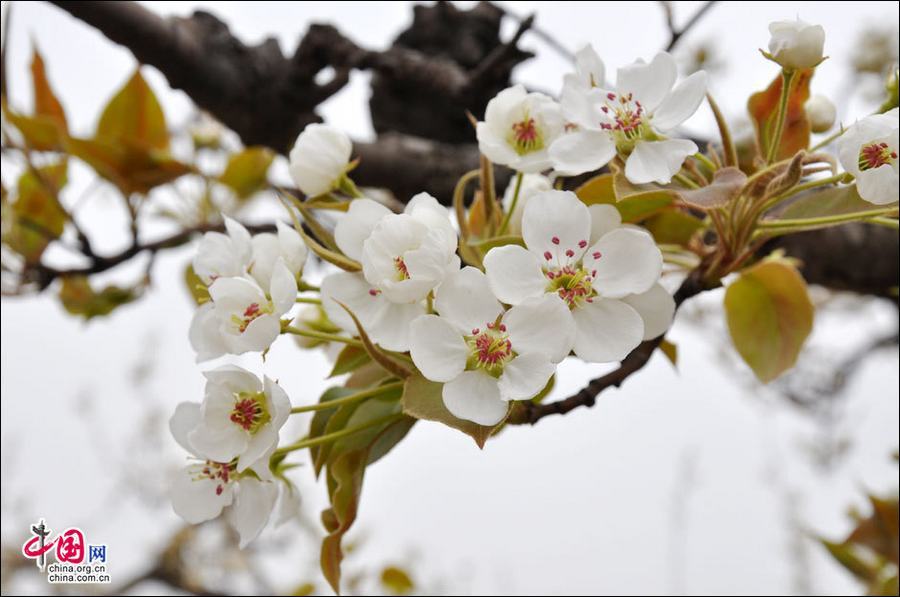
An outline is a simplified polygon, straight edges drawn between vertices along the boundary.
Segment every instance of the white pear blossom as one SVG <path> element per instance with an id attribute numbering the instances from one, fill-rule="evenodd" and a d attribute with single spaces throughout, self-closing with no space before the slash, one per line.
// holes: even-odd
<path id="1" fill-rule="evenodd" d="M 590 44 L 586 44 L 575 53 L 575 73 L 569 73 L 564 76 L 564 84 L 571 87 L 587 92 L 595 87 L 605 88 L 606 84 L 605 73 L 605 66 L 602 60 Z"/>
<path id="2" fill-rule="evenodd" d="M 541 174 L 524 174 L 519 192 L 519 196 L 516 201 L 515 208 L 510 217 L 507 232 L 511 234 L 517 235 L 521 233 L 521 225 L 522 215 L 529 198 L 535 194 L 543 191 L 552 190 L 552 183 L 549 178 Z M 513 207 L 513 200 L 515 193 L 516 181 L 514 177 L 510 182 L 505 191 L 502 199 L 504 211 L 507 212 Z"/>
<path id="3" fill-rule="evenodd" d="M 269 468 L 271 450 L 241 473 L 234 462 L 218 462 L 206 459 L 198 454 L 187 437 L 201 422 L 201 406 L 196 403 L 180 403 L 170 421 L 170 428 L 175 440 L 197 460 L 179 471 L 170 489 L 170 496 L 174 511 L 188 523 L 196 524 L 216 518 L 224 511 L 229 522 L 239 534 L 241 549 L 255 539 L 266 525 L 274 507 L 278 491 Z"/>
<path id="4" fill-rule="evenodd" d="M 613 206 L 594 206 L 589 210 L 573 193 L 566 191 L 547 191 L 531 198 L 525 209 L 522 226 L 525 248 L 514 244 L 491 249 L 483 260 L 487 279 L 497 299 L 507 304 L 520 305 L 536 296 L 559 296 L 569 308 L 568 314 L 577 330 L 573 349 L 576 355 L 588 362 L 610 362 L 622 359 L 642 341 L 663 333 L 670 323 L 674 307 L 671 296 L 658 285 L 662 266 L 662 255 L 649 233 L 634 227 L 623 227 Z"/>
<path id="5" fill-rule="evenodd" d="M 415 364 L 426 378 L 443 384 L 442 395 L 444 404 L 454 416 L 483 425 L 496 425 L 506 416 L 509 401 L 530 399 L 542 390 L 560 362 L 570 352 L 574 338 L 574 325 L 566 305 L 559 297 L 552 295 L 539 296 L 525 300 L 506 312 L 492 293 L 484 274 L 474 267 L 465 267 L 446 279 L 436 293 L 435 306 L 440 315 L 424 315 L 416 319 L 411 326 L 410 353 Z"/>
<path id="6" fill-rule="evenodd" d="M 898 109 L 895 108 L 885 113 L 868 116 L 851 126 L 841 137 L 839 143 L 839 158 L 845 170 L 854 176 L 860 197 L 876 205 L 884 205 L 898 202 L 898 152 L 900 148 L 898 141 Z"/>
<path id="7" fill-rule="evenodd" d="M 685 139 L 670 139 L 664 135 L 692 116 L 705 96 L 707 81 L 706 73 L 702 71 L 694 73 L 676 85 L 677 69 L 674 58 L 666 52 L 659 52 L 649 64 L 639 61 L 618 70 L 615 90 L 604 88 L 602 80 L 597 80 L 592 87 L 586 87 L 583 74 L 565 80 L 561 100 L 562 113 L 573 130 L 555 140 L 549 151 L 555 169 L 562 173 L 573 175 L 595 170 L 605 165 L 618 154 L 626 159 L 625 174 L 629 181 L 638 184 L 653 182 L 665 184 L 679 171 L 685 158 L 697 151 L 696 143 Z M 585 63 L 589 63 L 595 78 L 600 78 L 603 72 L 602 63 L 593 51 L 583 50 Z"/>
<path id="8" fill-rule="evenodd" d="M 254 374 L 238 366 L 228 365 L 204 372 L 207 381 L 204 400 L 201 404 L 201 415 L 199 424 L 188 435 L 188 441 L 195 451 L 211 461 L 229 462 L 237 457 L 236 471 L 242 472 L 276 446 L 279 436 L 279 431 L 290 415 L 291 405 L 286 393 L 277 383 L 267 377 L 262 381 Z"/>
<path id="9" fill-rule="evenodd" d="M 327 193 L 339 187 L 342 179 L 349 168 L 352 151 L 352 142 L 344 132 L 330 125 L 314 123 L 309 125 L 300 133 L 289 155 L 289 168 L 290 174 L 298 188 L 308 196 L 313 197 Z"/>
<path id="10" fill-rule="evenodd" d="M 825 30 L 819 25 L 811 25 L 798 19 L 793 21 L 777 21 L 769 24 L 770 39 L 768 47 L 770 58 L 787 70 L 811 68 L 822 62 L 825 37 Z"/>
<path id="11" fill-rule="evenodd" d="M 253 252 L 251 236 L 244 226 L 229 217 L 224 216 L 224 221 L 227 234 L 213 231 L 204 234 L 199 243 L 192 265 L 196 274 L 207 286 L 220 277 L 229 277 L 238 276 L 244 273 L 252 258 Z"/>
<path id="12" fill-rule="evenodd" d="M 297 290 L 296 279 L 279 256 L 274 266 L 268 293 L 251 277 L 245 276 L 217 278 L 209 288 L 210 300 L 197 310 L 192 321 L 189 335 L 191 343 L 197 353 L 197 361 L 203 361 L 224 355 L 266 350 L 280 333 L 280 318 L 294 306 Z"/>
<path id="13" fill-rule="evenodd" d="M 822 133 L 826 132 L 832 128 L 836 119 L 836 107 L 828 98 L 822 95 L 814 95 L 805 103 L 805 110 L 810 123 L 812 133 Z"/>
<path id="14" fill-rule="evenodd" d="M 558 104 L 548 96 L 535 92 L 528 93 L 522 85 L 516 85 L 502 91 L 488 102 L 485 112 L 485 120 L 477 124 L 476 133 L 481 153 L 493 162 L 523 172 L 538 172 L 551 168 L 548 149 L 553 142 L 563 131 L 564 124 Z"/>
<path id="15" fill-rule="evenodd" d="M 291 226 L 280 221 L 276 223 L 277 233 L 261 233 L 252 237 L 252 259 L 248 269 L 250 274 L 262 288 L 269 288 L 275 264 L 280 257 L 288 269 L 295 278 L 299 277 L 305 264 L 308 254 L 308 250 L 299 233 Z"/>

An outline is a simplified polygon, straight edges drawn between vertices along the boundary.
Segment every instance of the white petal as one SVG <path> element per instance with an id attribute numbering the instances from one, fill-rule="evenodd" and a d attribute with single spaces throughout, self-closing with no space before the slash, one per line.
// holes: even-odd
<path id="1" fill-rule="evenodd" d="M 520 355 L 533 353 L 540 354 L 555 363 L 562 361 L 571 351 L 575 335 L 574 323 L 568 306 L 556 294 L 546 294 L 541 296 L 528 299 L 515 306 L 505 313 L 502 321 L 507 328 L 513 351 Z"/>
<path id="2" fill-rule="evenodd" d="M 196 359 L 199 362 L 219 357 L 227 352 L 227 344 L 223 341 L 220 329 L 220 321 L 211 301 L 198 308 L 192 319 L 189 331 L 189 340 L 197 355 Z"/>
<path id="3" fill-rule="evenodd" d="M 693 141 L 680 139 L 668 139 L 661 141 L 638 141 L 633 151 L 627 158 L 625 171 L 626 177 L 632 184 L 643 184 L 653 182 L 668 184 L 673 176 L 679 172 L 686 157 L 697 152 L 697 146 Z"/>
<path id="4" fill-rule="evenodd" d="M 380 314 L 366 329 L 372 341 L 388 350 L 403 352 L 409 350 L 411 324 L 418 317 L 426 313 L 427 309 L 424 302 L 404 303 L 395 303 L 384 301 L 384 308 Z"/>
<path id="5" fill-rule="evenodd" d="M 267 398 L 270 402 L 270 411 L 272 414 L 272 425 L 276 431 L 280 430 L 289 417 L 291 409 L 290 399 L 285 391 L 278 383 L 266 376 L 264 380 L 264 387 Z"/>
<path id="6" fill-rule="evenodd" d="M 423 315 L 412 322 L 410 336 L 410 353 L 414 363 L 426 378 L 438 382 L 447 382 L 459 376 L 465 370 L 468 348 L 460 332 L 452 325 L 440 317 L 433 315 Z"/>
<path id="7" fill-rule="evenodd" d="M 209 288 L 210 295 L 217 310 L 229 317 L 232 311 L 243 311 L 249 305 L 255 303 L 261 306 L 267 303 L 266 295 L 256 282 L 249 278 L 243 277 L 218 278 Z"/>
<path id="8" fill-rule="evenodd" d="M 207 395 L 215 389 L 210 387 L 212 383 L 223 387 L 229 392 L 234 393 L 240 393 L 242 392 L 253 393 L 261 391 L 263 387 L 258 377 L 253 373 L 241 367 L 234 365 L 224 365 L 203 373 L 209 383 L 207 385 Z"/>
<path id="9" fill-rule="evenodd" d="M 656 283 L 646 293 L 629 295 L 620 299 L 635 309 L 641 317 L 644 323 L 644 333 L 643 340 L 649 340 L 657 337 L 665 333 L 671 325 L 675 310 L 675 303 L 671 294 L 660 284 Z"/>
<path id="10" fill-rule="evenodd" d="M 547 280 L 541 268 L 541 263 L 536 255 L 517 245 L 507 245 L 493 248 L 485 255 L 483 262 L 488 282 L 495 296 L 501 301 L 508 304 L 517 304 L 529 297 L 544 295 L 547 284 Z"/>
<path id="11" fill-rule="evenodd" d="M 374 290 L 361 273 L 339 272 L 325 277 L 320 286 L 321 290 L 322 306 L 331 321 L 349 333 L 356 335 L 357 331 L 354 323 L 351 318 L 338 302 L 344 303 L 357 317 L 366 330 L 378 319 L 385 308 L 386 302 L 379 292 Z"/>
<path id="12" fill-rule="evenodd" d="M 572 311 L 577 328 L 574 350 L 575 354 L 585 361 L 601 363 L 619 361 L 640 344 L 644 334 L 643 321 L 635 309 L 621 301 L 595 297 L 592 303 L 585 303 Z"/>
<path id="13" fill-rule="evenodd" d="M 605 68 L 604 63 L 591 45 L 587 44 L 580 49 L 575 53 L 575 65 L 576 71 L 583 83 L 590 87 L 594 86 L 603 87 L 605 83 Z"/>
<path id="14" fill-rule="evenodd" d="M 204 420 L 198 427 L 188 433 L 188 441 L 195 449 L 200 456 L 216 462 L 228 462 L 241 454 L 246 450 L 249 440 L 248 433 L 235 423 L 226 426 L 212 427 Z"/>
<path id="15" fill-rule="evenodd" d="M 235 503 L 228 513 L 229 521 L 238 533 L 240 538 L 240 548 L 242 549 L 258 536 L 264 527 L 274 507 L 277 496 L 277 488 L 275 484 L 270 482 L 262 482 L 251 477 L 247 477 L 240 480 L 238 494 L 235 499 Z"/>
<path id="16" fill-rule="evenodd" d="M 555 365 L 542 355 L 533 353 L 518 356 L 505 365 L 498 384 L 502 400 L 526 400 L 532 398 L 544 388 L 556 369 Z"/>
<path id="17" fill-rule="evenodd" d="M 235 245 L 232 239 L 220 232 L 208 232 L 203 236 L 198 244 L 197 251 L 192 262 L 192 266 L 197 276 L 207 285 L 211 284 L 216 278 L 241 275 L 247 263 L 241 260 L 235 249 Z"/>
<path id="18" fill-rule="evenodd" d="M 278 442 L 278 434 L 271 423 L 262 426 L 255 433 L 251 435 L 244 450 L 240 453 L 237 465 L 237 471 L 242 472 L 249 467 L 257 463 L 264 454 L 273 446 Z"/>
<path id="19" fill-rule="evenodd" d="M 500 392 L 498 386 L 498 380 L 480 371 L 465 371 L 457 377 L 444 385 L 442 395 L 444 404 L 451 413 L 458 418 L 471 421 L 481 425 L 490 426 L 495 425 L 505 418 L 508 408 L 508 403 L 500 398 Z"/>
<path id="20" fill-rule="evenodd" d="M 894 166 L 887 164 L 875 168 L 863 171 L 857 176 L 857 186 L 860 197 L 876 205 L 885 205 L 897 202 L 900 191 L 898 184 L 898 173 Z"/>
<path id="21" fill-rule="evenodd" d="M 588 207 L 591 217 L 591 228 L 590 243 L 594 244 L 604 235 L 613 230 L 621 226 L 621 216 L 619 211 L 612 204 L 595 204 Z"/>
<path id="22" fill-rule="evenodd" d="M 545 191 L 530 198 L 523 215 L 523 238 L 529 250 L 537 256 L 551 254 L 551 264 L 561 265 L 573 262 L 580 258 L 587 246 L 590 235 L 590 215 L 586 205 L 579 200 L 575 194 L 569 191 Z M 571 256 L 567 255 L 571 250 Z"/>
<path id="23" fill-rule="evenodd" d="M 309 252 L 307 247 L 299 233 L 291 226 L 280 221 L 276 222 L 277 234 L 280 245 L 282 258 L 284 256 L 285 262 L 292 274 L 297 275 L 301 272 L 305 264 Z"/>
<path id="24" fill-rule="evenodd" d="M 448 209 L 440 204 L 432 195 L 422 192 L 412 197 L 404 210 L 405 213 L 432 229 L 436 229 L 443 230 L 453 237 L 453 243 L 455 246 L 456 235 L 451 222 Z"/>
<path id="25" fill-rule="evenodd" d="M 233 248 L 236 256 L 241 262 L 246 263 L 249 261 L 252 255 L 251 236 L 245 227 L 238 222 L 224 215 L 224 222 L 227 233 L 233 244 Z"/>
<path id="26" fill-rule="evenodd" d="M 368 238 L 375 226 L 383 217 L 392 213 L 387 207 L 371 199 L 361 198 L 352 201 L 346 215 L 339 220 L 335 227 L 334 234 L 335 242 L 345 255 L 357 261 L 361 259 L 364 240 Z"/>
<path id="27" fill-rule="evenodd" d="M 424 279 L 408 279 L 399 281 L 387 280 L 382 282 L 380 286 L 385 298 L 389 301 L 400 303 L 411 303 L 420 301 L 425 299 L 429 292 L 438 284 L 439 280 L 428 278 Z"/>
<path id="28" fill-rule="evenodd" d="M 625 228 L 619 228 L 606 234 L 588 250 L 584 260 L 584 268 L 595 272 L 593 287 L 603 298 L 619 298 L 629 294 L 639 294 L 648 290 L 659 279 L 662 268 L 662 254 L 649 234 L 641 231 Z"/>
<path id="29" fill-rule="evenodd" d="M 279 257 L 274 266 L 270 286 L 270 293 L 275 314 L 279 316 L 283 315 L 289 311 L 294 305 L 297 294 L 297 286 L 295 277 L 286 266 L 283 259 Z"/>
<path id="30" fill-rule="evenodd" d="M 233 496 L 233 489 L 231 485 L 223 486 L 223 491 L 218 495 L 216 490 L 220 483 L 211 479 L 194 479 L 192 473 L 194 467 L 188 467 L 179 472 L 170 490 L 170 496 L 174 510 L 182 519 L 191 524 L 196 524 L 213 519 L 220 515 L 223 508 L 231 504 Z"/>
<path id="31" fill-rule="evenodd" d="M 245 352 L 262 352 L 271 346 L 280 333 L 280 320 L 275 315 L 262 315 L 251 322 L 247 327 L 244 332 L 236 336 L 229 335 L 228 338 L 233 354 L 241 354 Z"/>
<path id="32" fill-rule="evenodd" d="M 274 522 L 276 528 L 294 519 L 300 519 L 301 498 L 299 490 L 291 484 L 283 483 L 280 490 L 278 502 L 276 506 L 276 518 Z"/>
<path id="33" fill-rule="evenodd" d="M 605 99 L 604 94 L 600 89 L 587 89 L 579 79 L 565 76 L 560 103 L 562 112 L 566 119 L 584 129 L 597 131 L 601 130 L 600 124 L 609 121 L 608 117 L 601 111 Z"/>
<path id="34" fill-rule="evenodd" d="M 194 449 L 188 440 L 188 433 L 194 430 L 200 424 L 201 409 L 200 404 L 193 402 L 183 402 L 178 404 L 173 414 L 169 420 L 169 428 L 173 437 L 180 446 L 190 453 L 194 455 Z"/>
<path id="35" fill-rule="evenodd" d="M 651 122 L 654 128 L 664 132 L 675 128 L 695 113 L 705 96 L 707 87 L 707 74 L 703 71 L 697 71 L 679 83 L 665 99 L 653 114 Z"/>
<path id="36" fill-rule="evenodd" d="M 485 274 L 476 268 L 468 266 L 445 278 L 436 294 L 435 306 L 440 315 L 466 333 L 475 328 L 484 327 L 486 323 L 493 322 L 502 311 L 502 307 L 492 293 Z"/>
<path id="37" fill-rule="evenodd" d="M 253 257 L 250 269 L 250 273 L 260 286 L 264 288 L 268 288 L 270 283 L 273 268 L 276 261 L 281 255 L 281 246 L 277 236 L 272 233 L 261 233 L 254 236 L 252 240 L 253 252 Z"/>
<path id="38" fill-rule="evenodd" d="M 618 92 L 625 95 L 632 93 L 635 100 L 640 101 L 645 110 L 652 112 L 656 109 L 672 88 L 677 77 L 677 68 L 674 58 L 666 52 L 659 52 L 649 64 L 640 61 L 618 69 L 616 83 Z"/>
<path id="39" fill-rule="evenodd" d="M 605 131 L 591 130 L 580 130 L 560 136 L 549 149 L 549 154 L 553 163 L 553 168 L 558 172 L 565 175 L 575 175 L 597 170 L 607 164 L 616 154 L 616 146 L 609 134 Z"/>

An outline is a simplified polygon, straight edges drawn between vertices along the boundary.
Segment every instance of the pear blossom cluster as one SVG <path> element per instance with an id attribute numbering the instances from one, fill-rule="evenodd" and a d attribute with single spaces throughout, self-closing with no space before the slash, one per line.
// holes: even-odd
<path id="1" fill-rule="evenodd" d="M 574 72 L 565 75 L 558 100 L 516 84 L 493 97 L 475 131 L 480 151 L 490 162 L 513 169 L 513 179 L 497 204 L 502 216 L 478 250 L 467 242 L 464 223 L 453 218 L 446 199 L 423 192 L 407 199 L 401 213 L 361 193 L 351 179 L 353 143 L 333 125 L 311 124 L 300 134 L 290 154 L 289 173 L 306 199 L 334 208 L 331 217 L 310 227 L 325 230 L 327 249 L 301 230 L 295 213 L 273 231 L 254 234 L 234 219 L 224 217 L 224 232 L 207 232 L 200 241 L 191 267 L 209 295 L 194 316 L 188 334 L 198 362 L 247 353 L 265 354 L 281 335 L 292 334 L 301 348 L 325 347 L 333 359 L 345 343 L 409 363 L 413 373 L 439 385 L 441 404 L 453 417 L 489 428 L 508 418 L 513 403 L 541 396 L 567 357 L 602 364 L 623 360 L 642 343 L 662 337 L 671 325 L 677 304 L 663 283 L 664 255 L 648 229 L 624 221 L 616 204 L 588 202 L 559 183 L 565 178 L 609 167 L 633 185 L 669 185 L 682 179 L 686 160 L 697 156 L 698 146 L 678 130 L 698 109 L 707 94 L 707 75 L 700 70 L 680 80 L 674 58 L 665 51 L 617 69 L 613 84 L 600 57 L 590 45 L 576 52 Z M 277 507 L 287 513 L 297 508 L 297 492 L 272 463 L 304 442 L 279 448 L 281 430 L 295 409 L 279 383 L 231 364 L 207 370 L 204 401 L 180 403 L 169 424 L 174 438 L 189 453 L 189 464 L 181 470 L 171 493 L 176 513 L 194 524 L 225 514 L 240 535 L 242 546 L 258 535 Z M 839 134 L 839 160 L 863 199 L 881 205 L 896 202 L 898 191 L 898 117 L 896 109 L 859 120 Z M 773 22 L 767 58 L 778 62 L 787 73 L 823 62 L 824 31 L 800 21 Z M 807 106 L 812 128 L 823 133 L 834 126 L 835 108 L 826 98 L 814 97 Z M 303 280 L 310 251 L 338 267 L 315 266 L 318 287 Z"/>

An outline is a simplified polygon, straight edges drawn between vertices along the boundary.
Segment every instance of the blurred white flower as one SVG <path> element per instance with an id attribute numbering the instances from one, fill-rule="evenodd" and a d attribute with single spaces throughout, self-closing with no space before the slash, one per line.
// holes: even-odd
<path id="1" fill-rule="evenodd" d="M 530 399 L 543 389 L 560 361 L 570 352 L 574 336 L 574 327 L 565 304 L 558 297 L 550 295 L 528 299 L 506 312 L 491 292 L 484 274 L 476 268 L 466 267 L 447 278 L 437 292 L 435 306 L 440 315 L 422 315 L 411 324 L 410 353 L 415 364 L 426 378 L 443 384 L 442 395 L 444 404 L 454 416 L 483 425 L 496 425 L 506 416 L 509 401 Z"/>
<path id="2" fill-rule="evenodd" d="M 352 143 L 348 136 L 340 130 L 329 125 L 315 123 L 307 126 L 299 135 L 289 155 L 289 171 L 297 187 L 305 194 L 310 197 L 318 196 L 338 188 L 342 179 L 349 167 L 352 153 Z"/>
<path id="3" fill-rule="evenodd" d="M 276 223 L 278 233 L 261 233 L 252 237 L 252 259 L 249 268 L 249 272 L 262 288 L 269 288 L 272 276 L 275 265 L 280 258 L 294 277 L 298 278 L 305 264 L 308 254 L 308 250 L 299 233 L 291 226 L 280 221 Z"/>
<path id="4" fill-rule="evenodd" d="M 898 146 L 898 109 L 895 108 L 885 113 L 868 116 L 851 126 L 841 137 L 839 143 L 839 157 L 844 169 L 855 177 L 859 195 L 864 199 L 876 205 L 885 205 L 898 201 Z"/>
<path id="5" fill-rule="evenodd" d="M 819 25 L 812 25 L 798 19 L 793 21 L 777 21 L 769 24 L 770 40 L 768 45 L 770 58 L 787 70 L 811 68 L 816 66 L 823 61 L 825 30 Z"/>
<path id="6" fill-rule="evenodd" d="M 582 76 L 566 79 L 562 92 L 561 105 L 564 116 L 574 129 L 559 137 L 552 145 L 549 152 L 555 169 L 569 176 L 599 169 L 619 154 L 626 159 L 625 176 L 633 183 L 639 184 L 652 182 L 667 183 L 680 170 L 685 158 L 697 151 L 695 142 L 683 139 L 670 139 L 663 136 L 695 113 L 706 92 L 707 78 L 703 70 L 694 73 L 675 86 L 677 69 L 674 58 L 666 52 L 659 52 L 649 64 L 639 61 L 617 70 L 616 91 L 604 89 L 601 81 L 592 87 L 585 86 Z M 593 69 L 598 75 L 602 72 L 602 64 L 591 50 Z"/>
<path id="7" fill-rule="evenodd" d="M 660 335 L 668 326 L 675 308 L 672 298 L 658 283 L 662 267 L 662 256 L 649 233 L 638 228 L 622 226 L 617 211 L 611 206 L 594 206 L 589 210 L 573 193 L 566 191 L 546 191 L 531 198 L 525 210 L 522 226 L 526 248 L 514 244 L 490 249 L 484 260 L 487 279 L 496 297 L 505 304 L 518 305 L 534 297 L 549 295 L 559 297 L 567 306 L 576 331 L 573 349 L 576 355 L 588 362 L 610 362 L 622 359 L 643 340 Z"/>
<path id="8" fill-rule="evenodd" d="M 246 270 L 251 260 L 253 251 L 251 237 L 246 228 L 236 221 L 224 215 L 224 221 L 227 234 L 216 232 L 208 232 L 203 235 L 199 243 L 192 264 L 195 273 L 207 286 L 220 277 L 230 277 L 242 275 Z"/>
<path id="9" fill-rule="evenodd" d="M 832 128 L 836 119 L 836 107 L 828 98 L 822 95 L 814 95 L 805 103 L 805 108 L 810 124 L 812 133 L 822 133 L 826 132 Z"/>
<path id="10" fill-rule="evenodd" d="M 546 95 L 536 92 L 528 93 L 522 85 L 516 85 L 502 91 L 489 101 L 485 111 L 485 120 L 477 124 L 476 131 L 480 152 L 494 163 L 504 165 L 521 172 L 538 172 L 551 168 L 551 163 L 547 150 L 553 142 L 563 131 L 563 123 L 558 104 Z"/>

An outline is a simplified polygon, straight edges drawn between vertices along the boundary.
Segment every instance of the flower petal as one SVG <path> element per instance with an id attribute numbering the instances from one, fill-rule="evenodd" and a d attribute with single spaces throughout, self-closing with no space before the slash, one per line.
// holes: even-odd
<path id="1" fill-rule="evenodd" d="M 620 299 L 637 311 L 644 322 L 644 333 L 643 340 L 649 340 L 664 334 L 669 328 L 673 320 L 675 309 L 675 303 L 671 294 L 660 283 L 655 283 L 649 290 L 641 294 L 633 294 Z"/>
<path id="2" fill-rule="evenodd" d="M 550 146 L 549 153 L 555 171 L 565 175 L 575 175 L 597 170 L 607 164 L 616 154 L 616 146 L 609 134 L 605 131 L 591 130 L 579 130 L 561 136 Z"/>
<path id="3" fill-rule="evenodd" d="M 220 330 L 220 321 L 212 302 L 207 302 L 194 313 L 189 330 L 189 340 L 197 354 L 196 361 L 200 362 L 221 356 L 228 351 L 227 345 L 223 339 Z"/>
<path id="4" fill-rule="evenodd" d="M 876 168 L 863 171 L 857 176 L 857 187 L 861 198 L 876 205 L 885 205 L 897 202 L 900 191 L 900 185 L 898 185 L 898 173 L 894 165 L 886 164 Z"/>
<path id="5" fill-rule="evenodd" d="M 639 294 L 648 290 L 659 279 L 662 269 L 662 255 L 651 236 L 645 232 L 627 228 L 619 228 L 606 234 L 589 249 L 584 261 L 585 268 L 595 272 L 593 286 L 600 296 L 608 298 L 619 298 L 629 294 Z"/>
<path id="6" fill-rule="evenodd" d="M 240 540 L 240 548 L 242 549 L 258 536 L 265 526 L 274 507 L 277 496 L 277 486 L 271 482 L 262 482 L 250 476 L 240 479 L 238 492 L 233 506 L 227 514 L 229 521 L 238 533 Z"/>
<path id="7" fill-rule="evenodd" d="M 246 352 L 262 352 L 271 346 L 280 333 L 280 319 L 273 315 L 263 315 L 250 322 L 244 332 L 236 336 L 231 335 L 227 337 L 233 354 L 242 354 Z"/>
<path id="8" fill-rule="evenodd" d="M 483 260 L 487 279 L 491 289 L 496 297 L 501 301 L 508 304 L 517 304 L 530 297 L 544 295 L 547 284 L 547 280 L 541 268 L 541 263 L 535 254 L 517 245 L 504 245 L 506 246 L 492 248 L 485 256 Z"/>
<path id="9" fill-rule="evenodd" d="M 438 382 L 447 382 L 459 376 L 465 368 L 469 350 L 461 333 L 443 318 L 433 315 L 423 315 L 412 322 L 410 336 L 410 353 L 414 363 L 427 379 Z"/>
<path id="10" fill-rule="evenodd" d="M 480 371 L 464 371 L 457 377 L 444 385 L 442 395 L 444 404 L 451 413 L 458 418 L 471 421 L 481 425 L 490 426 L 495 425 L 505 418 L 508 408 L 508 403 L 500 398 L 498 380 Z"/>
<path id="11" fill-rule="evenodd" d="M 218 426 L 214 427 L 208 423 L 206 413 L 203 414 L 204 419 L 198 427 L 188 433 L 188 443 L 195 448 L 196 452 L 204 458 L 217 462 L 228 462 L 245 451 L 249 440 L 248 433 L 236 424 Z"/>
<path id="12" fill-rule="evenodd" d="M 605 67 L 602 60 L 590 44 L 586 44 L 575 53 L 575 69 L 582 83 L 587 87 L 603 87 L 605 83 Z"/>
<path id="13" fill-rule="evenodd" d="M 707 88 L 707 74 L 703 71 L 697 71 L 679 83 L 663 101 L 653 114 L 651 122 L 654 128 L 664 132 L 675 128 L 695 113 L 705 96 Z"/>
<path id="14" fill-rule="evenodd" d="M 357 332 L 355 324 L 351 318 L 338 302 L 344 303 L 357 317 L 367 331 L 380 316 L 385 307 L 386 302 L 379 292 L 373 289 L 361 273 L 339 272 L 325 277 L 320 285 L 321 291 L 322 306 L 331 321 L 354 336 Z"/>
<path id="15" fill-rule="evenodd" d="M 502 307 L 492 293 L 486 275 L 476 268 L 468 266 L 447 277 L 436 292 L 435 307 L 441 316 L 466 334 L 472 329 L 482 327 L 489 322 L 493 322 L 502 311 Z"/>
<path id="16" fill-rule="evenodd" d="M 255 433 L 250 436 L 245 449 L 240 453 L 237 464 L 237 471 L 242 472 L 257 463 L 260 459 L 278 440 L 278 433 L 271 423 L 269 423 L 259 428 Z"/>
<path id="17" fill-rule="evenodd" d="M 216 389 L 210 386 L 213 384 L 223 386 L 225 390 L 231 393 L 253 393 L 261 391 L 263 387 L 258 377 L 253 373 L 239 366 L 230 364 L 221 366 L 203 373 L 204 377 L 208 380 L 207 387 L 207 394 Z"/>
<path id="18" fill-rule="evenodd" d="M 535 353 L 531 353 L 517 356 L 504 366 L 503 372 L 498 382 L 501 398 L 505 400 L 526 400 L 536 396 L 544 387 L 557 368 L 545 356 Z"/>
<path id="19" fill-rule="evenodd" d="M 588 207 L 591 217 L 591 228 L 590 243 L 594 244 L 604 235 L 622 225 L 620 212 L 613 205 L 607 204 L 595 204 Z"/>
<path id="20" fill-rule="evenodd" d="M 300 234 L 291 226 L 281 221 L 276 222 L 277 234 L 281 250 L 281 256 L 285 258 L 285 263 L 292 274 L 297 275 L 302 271 L 309 253 L 309 251 Z"/>
<path id="21" fill-rule="evenodd" d="M 424 302 L 402 303 L 395 303 L 384 301 L 384 307 L 379 316 L 366 329 L 372 341 L 388 350 L 404 352 L 409 350 L 410 345 L 411 325 L 414 320 L 428 311 Z"/>
<path id="22" fill-rule="evenodd" d="M 242 263 L 246 263 L 250 260 L 252 255 L 251 236 L 247 229 L 237 221 L 224 215 L 223 219 L 227 233 L 233 244 L 233 248 L 235 255 Z"/>
<path id="23" fill-rule="evenodd" d="M 562 361 L 571 351 L 575 336 L 575 329 L 570 310 L 564 301 L 554 294 L 546 294 L 540 297 L 536 297 L 525 300 L 505 313 L 502 322 L 506 325 L 513 351 L 520 355 L 534 353 L 542 355 L 554 363 Z"/>
<path id="24" fill-rule="evenodd" d="M 208 478 L 194 479 L 193 467 L 188 467 L 179 472 L 170 490 L 170 496 L 175 513 L 190 524 L 196 524 L 219 517 L 223 508 L 231 504 L 233 497 L 233 486 L 224 484 L 222 493 L 217 494 L 217 488 L 221 483 Z"/>
<path id="25" fill-rule="evenodd" d="M 361 198 L 352 201 L 346 214 L 337 222 L 334 232 L 335 242 L 343 253 L 348 257 L 357 261 L 361 259 L 364 241 L 369 237 L 376 224 L 385 216 L 392 213 L 387 207 L 375 201 L 365 198 Z"/>
<path id="26" fill-rule="evenodd" d="M 180 446 L 193 455 L 195 452 L 188 439 L 188 434 L 192 431 L 199 425 L 201 416 L 201 408 L 199 403 L 193 402 L 183 402 L 178 404 L 173 414 L 169 420 L 169 428 L 173 437 Z"/>
<path id="27" fill-rule="evenodd" d="M 627 158 L 625 172 L 626 177 L 632 184 L 644 184 L 652 182 L 663 184 L 668 184 L 673 176 L 679 172 L 686 157 L 697 152 L 697 146 L 693 141 L 681 139 L 669 139 L 661 141 L 638 141 L 633 151 Z"/>
<path id="28" fill-rule="evenodd" d="M 557 191 L 553 190 L 535 194 L 529 201 L 524 213 L 522 226 L 524 243 L 533 254 L 540 256 L 550 254 L 553 265 L 562 265 L 579 259 L 587 246 L 587 242 L 590 237 L 590 215 L 586 205 L 579 200 L 575 194 L 569 191 Z"/>
<path id="29" fill-rule="evenodd" d="M 668 52 L 658 52 L 649 64 L 639 61 L 627 66 L 619 68 L 617 72 L 617 89 L 620 94 L 626 95 L 632 93 L 635 100 L 640 101 L 645 110 L 652 112 L 657 108 L 673 87 L 677 77 L 677 67 L 674 59 Z"/>
<path id="30" fill-rule="evenodd" d="M 637 311 L 622 301 L 595 297 L 591 303 L 585 303 L 571 312 L 577 327 L 574 349 L 575 354 L 585 361 L 602 363 L 622 360 L 640 343 L 644 334 L 643 321 Z"/>
<path id="31" fill-rule="evenodd" d="M 279 316 L 283 315 L 289 311 L 294 305 L 297 294 L 297 284 L 294 276 L 285 264 L 284 259 L 279 257 L 273 268 L 270 286 L 270 293 L 275 314 Z"/>

